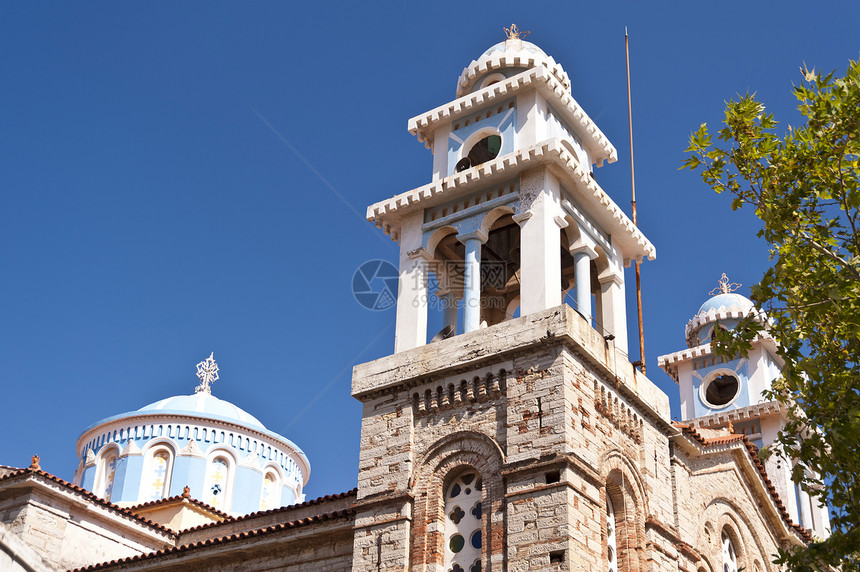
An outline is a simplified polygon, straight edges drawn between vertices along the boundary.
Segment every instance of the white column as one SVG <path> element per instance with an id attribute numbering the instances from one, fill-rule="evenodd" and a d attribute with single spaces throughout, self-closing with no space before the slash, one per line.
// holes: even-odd
<path id="1" fill-rule="evenodd" d="M 480 326 L 480 291 L 481 287 L 480 270 L 481 245 L 487 241 L 487 235 L 478 230 L 464 235 L 457 235 L 458 240 L 465 245 L 464 272 L 464 293 L 463 297 L 464 313 L 464 333 L 478 330 Z"/>
<path id="2" fill-rule="evenodd" d="M 570 248 L 574 261 L 575 297 L 575 309 L 590 322 L 593 315 L 591 304 L 591 280 L 590 261 L 596 257 L 596 253 L 593 249 L 583 245 L 579 245 Z"/>
<path id="3" fill-rule="evenodd" d="M 426 344 L 427 334 L 428 266 L 429 254 L 421 247 L 423 212 L 419 212 L 404 218 L 400 238 L 399 280 L 396 310 L 395 345 L 395 353 L 421 346 Z"/>

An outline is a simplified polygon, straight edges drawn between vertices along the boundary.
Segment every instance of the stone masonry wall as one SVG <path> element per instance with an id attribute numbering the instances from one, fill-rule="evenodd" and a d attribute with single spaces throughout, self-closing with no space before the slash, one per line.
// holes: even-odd
<path id="1" fill-rule="evenodd" d="M 69 569 L 93 563 L 147 553 L 169 545 L 166 537 L 160 542 L 153 538 L 145 539 L 143 535 L 134 533 L 130 526 L 107 520 L 94 511 L 80 507 L 72 500 L 31 489 L 29 493 L 15 497 L 15 503 L 0 504 L 0 521 L 8 525 L 10 531 L 39 554 L 46 564 L 61 569 Z"/>
<path id="2" fill-rule="evenodd" d="M 723 470 L 701 470 L 699 456 L 679 457 L 669 444 L 680 432 L 669 422 L 667 400 L 578 315 L 563 306 L 356 367 L 352 392 L 364 403 L 353 563 L 355 570 L 443 570 L 445 515 L 443 494 L 451 480 L 464 470 L 477 471 L 483 479 L 483 570 L 603 570 L 608 557 L 607 526 L 614 525 L 619 570 L 677 570 L 720 569 L 712 554 L 714 533 L 703 541 L 703 523 L 693 521 L 709 509 L 716 528 L 728 518 L 743 523 L 728 529 L 757 540 L 740 543 L 749 570 L 768 570 L 779 522 L 769 522 L 755 510 L 761 492 L 740 485 L 738 463 L 722 456 Z M 607 523 L 607 499 L 611 499 L 616 522 Z M 734 506 L 734 513 L 713 507 Z"/>

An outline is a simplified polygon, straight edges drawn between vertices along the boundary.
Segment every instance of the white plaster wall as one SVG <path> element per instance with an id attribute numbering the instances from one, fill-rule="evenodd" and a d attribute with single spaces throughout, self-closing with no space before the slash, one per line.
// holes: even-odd
<path id="1" fill-rule="evenodd" d="M 433 138 L 433 167 L 432 180 L 435 181 L 448 175 L 448 141 L 452 123 L 448 122 L 436 127 Z"/>
<path id="2" fill-rule="evenodd" d="M 693 371 L 692 362 L 688 360 L 678 365 L 678 372 L 681 414 L 682 421 L 695 417 L 695 392 L 693 388 Z"/>
<path id="3" fill-rule="evenodd" d="M 515 218 L 521 224 L 521 291 L 520 312 L 522 316 L 547 309 L 561 304 L 561 286 L 560 229 L 557 223 L 563 213 L 559 204 L 560 189 L 558 179 L 546 169 L 541 169 L 522 174 L 520 181 L 520 209 Z"/>
<path id="4" fill-rule="evenodd" d="M 748 386 L 749 402 L 751 405 L 765 401 L 762 397 L 762 391 L 769 386 L 768 371 L 767 363 L 764 350 L 759 346 L 755 346 L 748 354 L 748 373 L 749 377 Z"/>
<path id="5" fill-rule="evenodd" d="M 517 98 L 517 126 L 516 149 L 522 149 L 546 139 L 548 130 L 545 113 L 546 102 L 542 95 L 536 90 L 529 90 L 528 92 L 519 94 Z"/>

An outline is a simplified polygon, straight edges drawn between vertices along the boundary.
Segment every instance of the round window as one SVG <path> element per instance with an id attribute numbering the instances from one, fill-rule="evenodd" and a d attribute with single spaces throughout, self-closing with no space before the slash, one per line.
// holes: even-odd
<path id="1" fill-rule="evenodd" d="M 722 408 L 732 403 L 739 393 L 740 389 L 740 384 L 738 379 L 735 375 L 727 373 L 721 373 L 706 382 L 703 388 L 704 402 L 713 408 Z"/>

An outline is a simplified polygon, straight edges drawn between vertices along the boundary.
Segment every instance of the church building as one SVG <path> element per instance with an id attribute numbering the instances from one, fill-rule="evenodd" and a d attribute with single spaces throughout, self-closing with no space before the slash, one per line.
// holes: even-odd
<path id="1" fill-rule="evenodd" d="M 468 572 L 514 570 L 688 571 L 772 571 L 775 551 L 828 535 L 827 511 L 790 482 L 791 467 L 775 456 L 762 462 L 757 451 L 772 442 L 785 422 L 785 411 L 763 393 L 779 375 L 782 364 L 773 339 L 761 337 L 748 355 L 729 359 L 713 354 L 710 341 L 714 327 L 731 328 L 756 308 L 725 279 L 685 325 L 686 348 L 659 358 L 658 365 L 679 383 L 682 422 L 671 421 L 669 398 L 630 361 L 628 346 L 625 267 L 655 258 L 656 249 L 597 181 L 596 169 L 617 161 L 617 150 L 574 98 L 570 78 L 561 65 L 512 27 L 506 40 L 489 48 L 461 72 L 453 100 L 409 120 L 408 128 L 432 153 L 432 181 L 367 207 L 367 219 L 400 244 L 394 354 L 354 367 L 351 393 L 363 406 L 357 488 L 310 501 L 303 498 L 311 464 L 296 444 L 268 430 L 250 414 L 211 395 L 217 369 L 213 355 L 198 366 L 200 385 L 194 395 L 175 396 L 99 422 L 84 431 L 77 444 L 80 463 L 73 484 L 40 470 L 37 457 L 30 468 L 0 467 L 0 568 L 11 570 L 326 570 Z M 441 303 L 442 331 L 428 331 L 432 301 Z"/>

